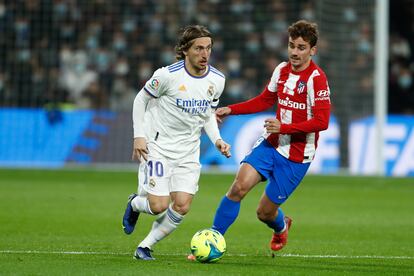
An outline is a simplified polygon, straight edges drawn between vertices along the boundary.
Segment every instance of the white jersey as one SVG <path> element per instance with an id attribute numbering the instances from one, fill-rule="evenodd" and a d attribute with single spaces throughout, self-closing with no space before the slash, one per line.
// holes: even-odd
<path id="1" fill-rule="evenodd" d="M 199 77 L 191 75 L 185 67 L 184 59 L 169 66 L 161 68 L 155 71 L 151 79 L 147 81 L 143 89 L 154 98 L 148 104 L 145 114 L 144 127 L 146 138 L 150 148 L 153 148 L 163 155 L 173 159 L 179 159 L 194 156 L 198 161 L 199 157 L 200 139 L 201 131 L 205 123 L 210 117 L 212 113 L 212 109 L 218 106 L 219 98 L 223 91 L 225 83 L 225 77 L 220 71 L 209 65 L 206 74 Z"/>

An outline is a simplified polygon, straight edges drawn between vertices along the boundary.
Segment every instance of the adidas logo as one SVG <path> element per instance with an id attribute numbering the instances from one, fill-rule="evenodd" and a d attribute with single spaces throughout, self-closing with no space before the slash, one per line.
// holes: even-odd
<path id="1" fill-rule="evenodd" d="M 187 90 L 185 86 L 185 84 L 184 86 L 183 84 L 179 86 L 178 90 L 182 92 L 186 92 Z"/>

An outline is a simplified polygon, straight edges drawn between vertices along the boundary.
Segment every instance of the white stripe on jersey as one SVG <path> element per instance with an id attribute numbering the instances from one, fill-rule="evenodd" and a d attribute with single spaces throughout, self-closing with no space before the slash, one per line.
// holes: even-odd
<path id="1" fill-rule="evenodd" d="M 320 75 L 318 71 L 314 70 L 310 76 L 307 83 L 308 90 L 307 101 L 307 120 L 313 119 L 313 115 L 312 108 L 315 104 L 314 95 L 314 87 L 313 83 L 314 77 L 318 76 Z M 315 140 L 316 136 L 314 132 L 310 133 L 308 133 L 306 137 L 306 143 L 304 151 L 304 156 L 308 156 L 308 160 L 312 160 L 316 150 L 315 144 Z"/>
<path id="2" fill-rule="evenodd" d="M 277 150 L 284 156 L 289 156 L 290 148 L 291 142 L 290 144 L 291 136 L 292 135 L 286 134 L 280 134 L 279 137 L 279 146 Z M 284 124 L 291 124 L 292 122 L 292 111 L 281 108 L 280 110 L 281 118 L 281 123 Z"/>
<path id="3" fill-rule="evenodd" d="M 278 150 L 283 156 L 288 157 L 290 156 L 290 150 L 291 142 L 290 144 L 291 139 L 291 135 L 287 134 L 280 134 L 279 137 L 279 145 Z M 284 85 L 284 90 L 283 92 L 289 95 L 294 95 L 294 90 L 298 81 L 300 77 L 299 75 L 294 75 L 296 74 L 289 73 L 289 76 Z M 281 108 L 280 111 L 280 115 L 281 123 L 284 124 L 291 124 L 292 122 L 292 111 Z"/>
<path id="4" fill-rule="evenodd" d="M 307 100 L 308 107 L 308 112 L 311 108 L 315 105 L 314 94 L 314 86 L 313 82 L 314 78 L 315 77 L 320 75 L 318 71 L 316 70 L 314 70 L 311 75 L 310 75 L 307 83 L 308 93 L 308 102 Z M 309 112 L 308 113 L 308 119 L 310 119 L 313 117 L 310 117 Z"/>
<path id="5" fill-rule="evenodd" d="M 316 136 L 314 132 L 312 133 L 307 134 L 306 139 L 306 145 L 304 151 L 304 156 L 308 157 L 305 159 L 309 160 L 313 160 L 313 157 L 315 153 L 316 148 L 315 147 L 315 138 Z"/>
<path id="6" fill-rule="evenodd" d="M 283 92 L 289 95 L 294 95 L 295 91 L 296 85 L 300 77 L 300 75 L 296 75 L 291 73 L 289 73 L 289 76 L 284 86 L 284 90 Z"/>

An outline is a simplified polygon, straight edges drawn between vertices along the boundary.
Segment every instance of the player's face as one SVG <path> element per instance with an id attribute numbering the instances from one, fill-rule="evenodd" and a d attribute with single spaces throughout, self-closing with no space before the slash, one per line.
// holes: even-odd
<path id="1" fill-rule="evenodd" d="M 293 40 L 290 36 L 289 38 L 288 51 L 289 60 L 291 64 L 294 71 L 301 71 L 307 68 L 310 62 L 311 58 L 311 56 L 315 54 L 316 52 L 316 46 L 312 47 L 310 46 L 309 42 L 304 41 L 301 37 L 294 39 Z"/>
<path id="2" fill-rule="evenodd" d="M 184 53 L 186 56 L 186 65 L 188 70 L 193 74 L 200 75 L 204 74 L 211 54 L 212 44 L 210 37 L 202 37 L 194 40 L 192 46 L 186 51 Z"/>

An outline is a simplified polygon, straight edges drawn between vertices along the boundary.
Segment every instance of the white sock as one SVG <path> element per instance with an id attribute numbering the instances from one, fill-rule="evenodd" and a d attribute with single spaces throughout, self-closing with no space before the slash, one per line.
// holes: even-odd
<path id="1" fill-rule="evenodd" d="M 171 204 L 166 212 L 165 212 L 154 222 L 151 230 L 145 238 L 139 245 L 139 247 L 147 247 L 151 249 L 153 245 L 167 236 L 175 230 L 181 222 L 183 220 L 184 216 L 178 213 L 172 209 Z"/>
<path id="2" fill-rule="evenodd" d="M 153 212 L 151 211 L 149 203 L 147 197 L 137 196 L 131 201 L 131 203 L 132 209 L 136 212 L 145 213 L 153 215 Z"/>

